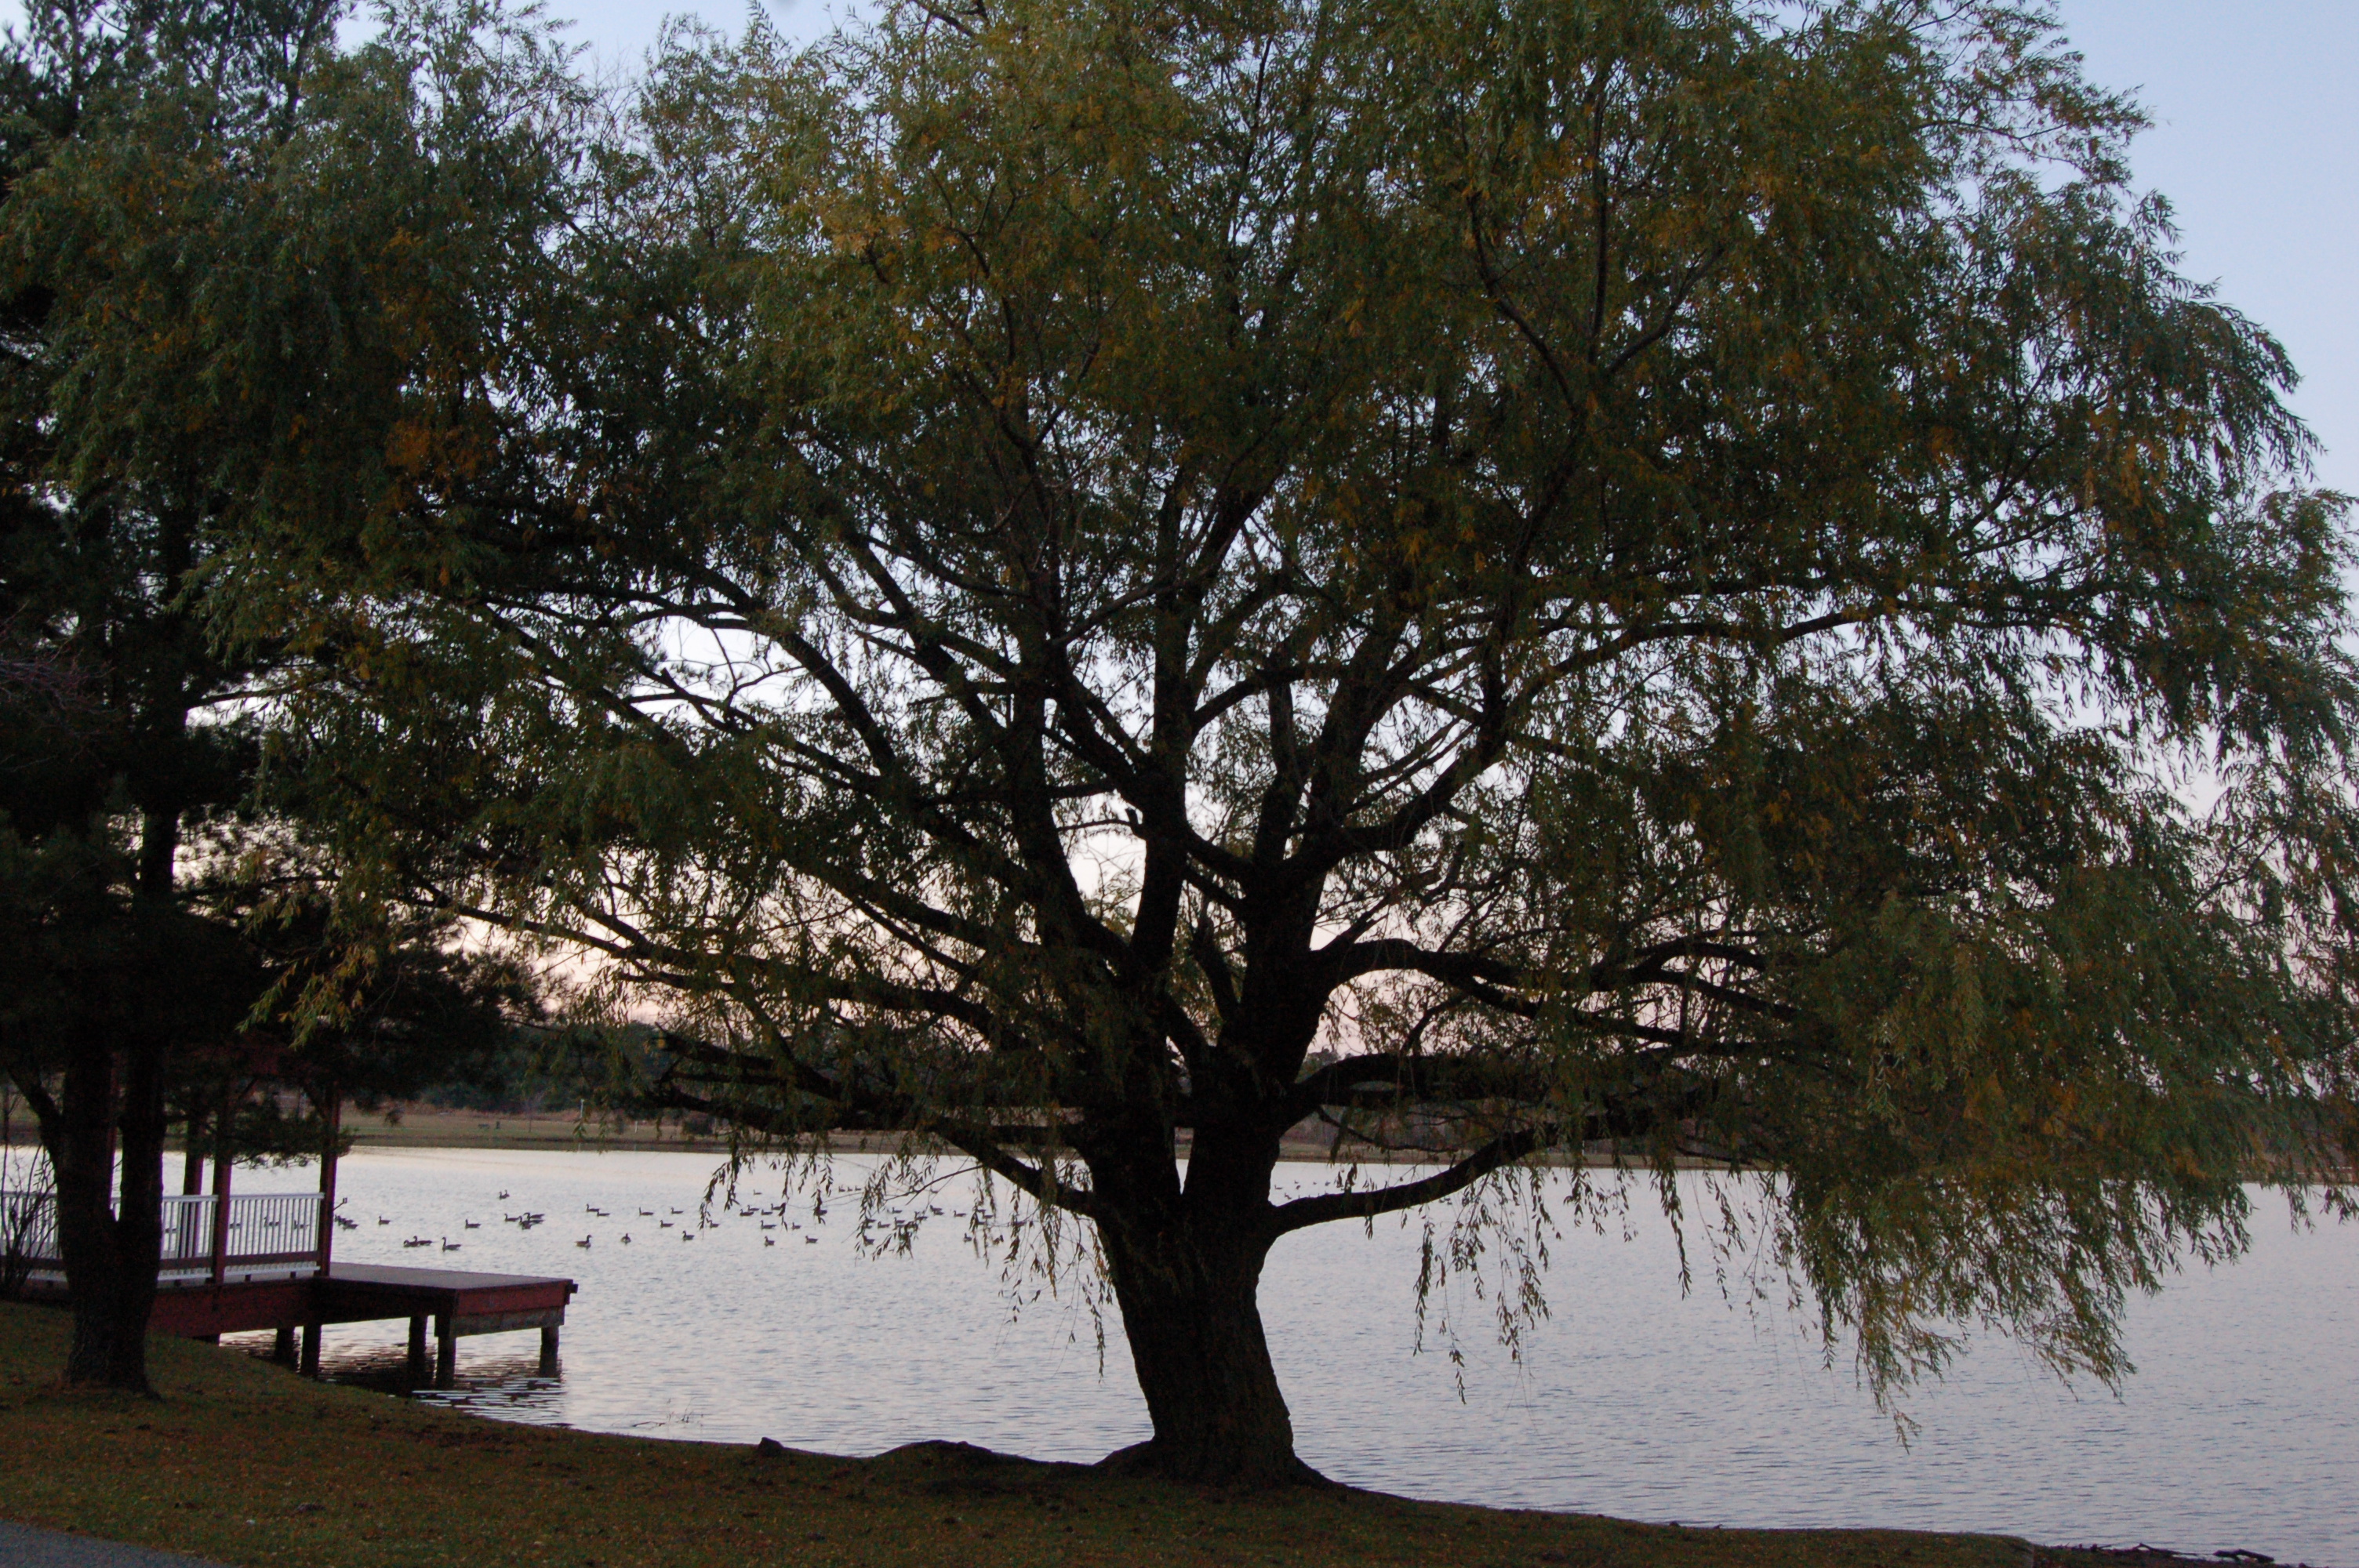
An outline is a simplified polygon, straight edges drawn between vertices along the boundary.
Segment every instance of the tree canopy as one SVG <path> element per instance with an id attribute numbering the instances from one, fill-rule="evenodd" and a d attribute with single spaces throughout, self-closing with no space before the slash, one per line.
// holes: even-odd
<path id="1" fill-rule="evenodd" d="M 313 291 L 280 333 L 223 332 L 218 364 L 268 362 L 238 447 L 239 549 L 222 572 L 242 616 L 315 661 L 282 718 L 382 892 L 587 947 L 619 996 L 664 999 L 677 1056 L 666 1092 L 766 1136 L 870 1126 L 921 1134 L 1087 1227 L 1121 1308 L 1156 1436 L 1138 1459 L 1183 1476 L 1271 1480 L 1295 1473 L 1290 1428 L 1253 1299 L 1264 1258 L 1287 1231 L 1452 1199 L 1478 1223 L 1535 1159 L 1601 1146 L 1662 1174 L 1692 1157 L 1759 1170 L 1766 1241 L 1880 1389 L 1942 1361 L 1961 1326 L 2012 1331 L 2060 1368 L 2117 1376 L 2122 1305 L 2181 1255 L 2235 1249 L 2253 1181 L 2335 1180 L 2353 1154 L 2351 535 L 2342 498 L 2303 489 L 2310 438 L 2281 403 L 2294 372 L 2267 333 L 2175 271 L 2167 209 L 2125 185 L 2135 106 L 2092 86 L 2043 12 L 2002 4 L 1314 0 L 1224 5 L 897 5 L 807 49 L 676 29 L 644 84 L 602 102 L 531 27 L 470 13 L 398 12 L 360 60 L 370 114 L 298 125 L 260 273 Z M 1274 1203 L 1280 1134 L 1316 1117 L 1350 1150 L 1418 1150 L 1430 1169 Z"/>
<path id="2" fill-rule="evenodd" d="M 450 919 L 415 912 L 329 917 L 316 890 L 342 871 L 263 797 L 258 720 L 299 655 L 284 626 L 242 625 L 219 589 L 259 507 L 288 516 L 338 482 L 331 454 L 389 383 L 375 365 L 316 358 L 324 311 L 360 297 L 304 250 L 305 224 L 333 212 L 357 243 L 386 246 L 397 233 L 362 223 L 365 147 L 415 72 L 389 48 L 355 59 L 335 49 L 340 0 L 255 0 L 242 5 L 36 3 L 0 45 L 0 1064 L 35 1108 L 59 1189 L 59 1239 L 77 1318 L 69 1377 L 145 1390 L 145 1331 L 157 1273 L 162 1144 L 170 1121 L 224 1154 L 319 1133 L 237 1110 L 257 1076 L 304 1079 L 314 1094 L 403 1085 L 490 1046 L 527 1002 L 512 968 L 452 950 Z"/>

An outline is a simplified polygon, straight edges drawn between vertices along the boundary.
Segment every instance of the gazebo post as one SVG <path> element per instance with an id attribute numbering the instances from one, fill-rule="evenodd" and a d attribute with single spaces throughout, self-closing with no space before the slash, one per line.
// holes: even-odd
<path id="1" fill-rule="evenodd" d="M 320 1315 L 322 1291 L 330 1272 L 332 1247 L 341 1106 L 341 1091 L 332 1084 L 323 1098 L 316 1102 L 322 1118 L 323 1140 L 320 1183 L 320 1213 L 315 1240 L 316 1281 L 309 1298 L 312 1310 L 303 1328 L 300 1374 L 309 1377 L 319 1376 L 324 1323 Z"/>
<path id="2" fill-rule="evenodd" d="M 210 1240 L 211 1227 L 203 1224 L 201 1205 L 180 1205 L 172 1208 L 171 1232 L 165 1239 L 166 1254 L 172 1262 L 190 1262 L 202 1255 L 197 1250 L 201 1239 Z M 203 1140 L 204 1113 L 201 1107 L 192 1102 L 186 1110 L 181 1197 L 191 1197 L 202 1195 L 205 1160 Z"/>

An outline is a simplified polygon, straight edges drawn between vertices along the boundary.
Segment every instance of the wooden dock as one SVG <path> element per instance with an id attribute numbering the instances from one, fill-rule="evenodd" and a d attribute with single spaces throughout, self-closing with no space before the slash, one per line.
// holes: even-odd
<path id="1" fill-rule="evenodd" d="M 328 1325 L 408 1318 L 412 1378 L 428 1380 L 425 1343 L 429 1323 L 436 1341 L 433 1386 L 450 1387 L 455 1375 L 455 1341 L 462 1336 L 538 1328 L 544 1369 L 553 1372 L 566 1306 L 578 1286 L 570 1279 L 353 1263 L 332 1258 L 332 1224 L 326 1193 L 232 1195 L 213 1193 L 165 1198 L 164 1239 L 150 1331 L 202 1338 L 267 1329 L 278 1335 L 277 1356 L 316 1374 L 323 1330 Z M 41 1195 L 24 1238 L 32 1267 L 22 1287 L 29 1300 L 62 1303 L 69 1298 L 66 1276 L 55 1246 L 53 1199 Z"/>
<path id="2" fill-rule="evenodd" d="M 201 1192 L 202 1164 L 192 1152 L 184 1173 L 184 1192 L 161 1198 L 162 1238 L 150 1331 L 202 1338 L 270 1328 L 277 1336 L 277 1356 L 316 1376 L 327 1325 L 407 1318 L 410 1372 L 416 1381 L 427 1380 L 425 1339 L 430 1322 L 436 1342 L 432 1386 L 448 1389 L 454 1382 L 456 1340 L 462 1336 L 538 1328 L 544 1372 L 553 1374 L 566 1305 L 578 1285 L 568 1279 L 352 1263 L 333 1260 L 335 1215 L 341 1099 L 332 1094 L 321 1108 L 327 1129 L 318 1193 L 232 1195 L 233 1162 L 219 1150 L 212 1160 L 212 1191 Z M 23 1194 L 28 1220 L 18 1241 L 31 1268 L 24 1287 L 29 1299 L 63 1303 L 69 1286 L 58 1246 L 54 1194 Z"/>
<path id="3" fill-rule="evenodd" d="M 150 1321 L 151 1331 L 211 1339 L 227 1334 L 269 1329 L 277 1332 L 283 1351 L 290 1353 L 300 1332 L 299 1363 L 306 1373 L 317 1373 L 323 1330 L 329 1325 L 408 1319 L 411 1376 L 427 1381 L 426 1342 L 429 1323 L 435 1342 L 431 1384 L 446 1389 L 454 1383 L 456 1341 L 462 1336 L 538 1328 L 543 1368 L 553 1373 L 567 1303 L 579 1287 L 569 1279 L 353 1263 L 335 1260 L 324 1272 L 300 1277 L 195 1284 L 159 1290 Z"/>
<path id="4" fill-rule="evenodd" d="M 543 1372 L 554 1374 L 566 1304 L 578 1287 L 572 1280 L 468 1271 L 334 1263 L 321 1287 L 326 1322 L 372 1321 L 404 1316 L 409 1320 L 409 1359 L 411 1375 L 423 1380 L 426 1325 L 432 1319 L 437 1343 L 433 1379 L 435 1388 L 451 1388 L 454 1378 L 456 1340 L 462 1336 L 538 1328 Z"/>

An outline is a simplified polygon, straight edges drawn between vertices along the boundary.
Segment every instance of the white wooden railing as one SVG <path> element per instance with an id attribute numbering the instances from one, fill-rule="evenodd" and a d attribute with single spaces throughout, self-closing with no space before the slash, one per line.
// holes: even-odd
<path id="1" fill-rule="evenodd" d="M 299 1277 L 316 1273 L 321 1248 L 321 1194 L 315 1193 L 232 1195 L 225 1227 L 216 1229 L 216 1199 L 213 1195 L 166 1195 L 162 1201 L 158 1283 L 183 1283 L 208 1280 L 218 1271 L 227 1277 Z M 61 1280 L 62 1259 L 58 1250 L 53 1193 L 0 1193 L 0 1212 L 12 1221 L 0 1243 L 15 1252 L 30 1281 Z"/>

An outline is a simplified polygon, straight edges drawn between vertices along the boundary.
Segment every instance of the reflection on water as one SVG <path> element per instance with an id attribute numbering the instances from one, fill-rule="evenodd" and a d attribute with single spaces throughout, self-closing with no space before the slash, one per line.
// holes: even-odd
<path id="1" fill-rule="evenodd" d="M 1340 1480 L 1417 1497 L 1701 1523 L 1997 1530 L 2052 1541 L 2151 1541 L 2204 1552 L 2234 1547 L 2359 1568 L 2359 1235 L 2332 1227 L 2296 1235 L 2265 1198 L 2250 1257 L 2231 1270 L 2189 1275 L 2131 1311 L 2130 1349 L 2141 1370 L 2117 1400 L 2100 1389 L 2065 1390 L 2005 1341 L 1980 1341 L 1948 1379 L 1910 1401 L 1922 1431 L 1906 1450 L 1843 1363 L 1831 1372 L 1788 1319 L 1730 1307 L 1701 1270 L 1695 1293 L 1680 1293 L 1676 1244 L 1659 1213 L 1634 1206 L 1628 1236 L 1571 1231 L 1553 1246 L 1549 1317 L 1516 1363 L 1485 1338 L 1489 1303 L 1461 1292 L 1464 1400 L 1446 1354 L 1412 1353 L 1417 1226 L 1328 1227 L 1283 1240 L 1264 1280 L 1263 1309 L 1304 1457 Z M 645 1434 L 868 1453 L 921 1438 L 949 1438 L 1049 1459 L 1092 1459 L 1147 1435 L 1118 1318 L 1098 1325 L 1068 1291 L 1014 1308 L 997 1271 L 962 1242 L 962 1184 L 904 1212 L 927 1222 L 908 1256 L 862 1260 L 851 1244 L 852 1203 L 779 1205 L 779 1179 L 760 1172 L 741 1200 L 765 1213 L 697 1215 L 714 1160 L 690 1154 L 409 1151 L 355 1153 L 339 1179 L 360 1228 L 338 1237 L 339 1258 L 576 1278 L 559 1377 L 541 1377 L 534 1333 L 462 1338 L 458 1389 L 416 1396 L 498 1418 Z M 408 1392 L 404 1323 L 330 1327 L 324 1368 L 336 1379 Z M 1284 1186 L 1324 1184 L 1324 1167 L 1288 1167 Z M 402 1249 L 411 1235 L 460 1242 L 454 1254 Z M 527 1211 L 549 1217 L 531 1230 L 502 1220 Z"/>
<path id="2" fill-rule="evenodd" d="M 471 1350 L 462 1355 L 454 1388 L 439 1390 L 411 1373 L 405 1346 L 398 1343 L 338 1343 L 354 1331 L 368 1332 L 375 1325 L 331 1325 L 321 1372 L 332 1382 L 470 1412 L 553 1425 L 569 1424 L 563 1412 L 564 1382 L 561 1365 L 556 1376 L 543 1373 L 534 1336 L 522 1335 L 462 1340 Z M 274 1336 L 265 1333 L 223 1336 L 223 1344 L 261 1359 L 272 1354 Z M 516 1348 L 528 1343 L 535 1346 L 527 1353 Z"/>

